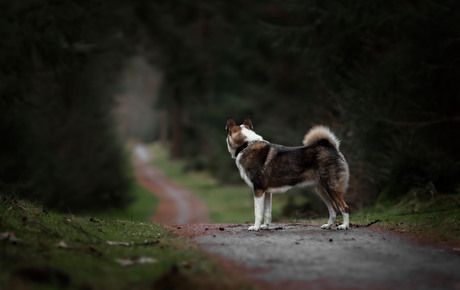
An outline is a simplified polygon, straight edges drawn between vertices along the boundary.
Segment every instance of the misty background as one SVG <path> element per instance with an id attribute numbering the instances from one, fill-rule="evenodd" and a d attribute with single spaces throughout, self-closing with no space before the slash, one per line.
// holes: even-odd
<path id="1" fill-rule="evenodd" d="M 350 165 L 351 185 L 346 200 L 354 209 L 371 204 L 380 198 L 395 200 L 413 190 L 426 195 L 459 193 L 460 179 L 460 2 L 452 0 L 331 2 L 318 0 L 290 1 L 143 1 L 139 0 L 85 1 L 24 0 L 0 2 L 0 192 L 42 202 L 49 208 L 76 211 L 126 206 L 133 198 L 130 194 L 133 177 L 128 143 L 161 141 L 168 146 L 171 158 L 187 160 L 189 170 L 208 170 L 223 184 L 242 183 L 234 163 L 227 151 L 224 127 L 229 116 L 241 121 L 251 115 L 256 132 L 271 142 L 292 146 L 299 146 L 304 135 L 314 123 L 328 125 L 342 141 L 341 148 Z"/>

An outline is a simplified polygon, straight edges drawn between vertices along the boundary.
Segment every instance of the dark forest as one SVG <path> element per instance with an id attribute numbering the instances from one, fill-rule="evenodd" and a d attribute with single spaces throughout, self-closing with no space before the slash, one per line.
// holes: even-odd
<path id="1" fill-rule="evenodd" d="M 225 122 L 230 116 L 240 121 L 250 115 L 258 133 L 271 142 L 292 146 L 300 146 L 304 134 L 315 124 L 328 125 L 342 141 L 342 149 L 350 165 L 351 177 L 350 200 L 370 204 L 380 197 L 396 200 L 414 188 L 426 195 L 460 193 L 460 1 L 354 1 L 344 2 L 314 1 L 124 1 L 78 1 L 26 0 L 21 1 L 1 1 L 0 7 L 0 192 L 42 202 L 49 207 L 64 211 L 123 206 L 133 198 L 128 193 L 133 179 L 126 144 L 129 140 L 148 142 L 162 139 L 170 144 L 171 158 L 187 159 L 190 170 L 209 170 L 223 183 L 235 183 L 241 180 L 225 144 Z M 127 85 L 122 79 L 133 59 L 141 60 L 149 68 L 136 72 L 147 81 L 146 90 L 135 96 L 147 99 L 148 106 L 131 112 L 134 125 L 119 117 Z M 159 85 L 154 97 L 149 89 L 155 81 Z"/>

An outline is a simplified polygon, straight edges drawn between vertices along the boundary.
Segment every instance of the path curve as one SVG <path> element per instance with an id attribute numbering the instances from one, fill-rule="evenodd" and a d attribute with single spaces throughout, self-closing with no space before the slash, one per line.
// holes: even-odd
<path id="1" fill-rule="evenodd" d="M 157 210 L 150 220 L 156 222 L 166 225 L 179 224 L 196 224 L 209 222 L 209 214 L 205 203 L 199 198 L 189 191 L 165 177 L 163 173 L 148 164 L 149 161 L 152 157 L 146 147 L 141 144 L 137 144 L 134 148 L 135 157 L 134 166 L 136 178 L 140 184 L 153 193 L 159 200 L 159 204 Z"/>

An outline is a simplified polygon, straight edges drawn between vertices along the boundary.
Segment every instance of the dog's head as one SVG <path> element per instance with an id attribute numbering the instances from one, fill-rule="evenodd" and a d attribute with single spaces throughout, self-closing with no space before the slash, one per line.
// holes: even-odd
<path id="1" fill-rule="evenodd" d="M 264 139 L 260 136 L 253 131 L 253 127 L 251 119 L 247 118 L 244 120 L 243 124 L 238 126 L 232 118 L 228 118 L 226 126 L 227 137 L 226 139 L 228 150 L 233 158 L 236 158 L 236 153 L 237 149 L 247 143 L 255 141 L 260 141 Z"/>

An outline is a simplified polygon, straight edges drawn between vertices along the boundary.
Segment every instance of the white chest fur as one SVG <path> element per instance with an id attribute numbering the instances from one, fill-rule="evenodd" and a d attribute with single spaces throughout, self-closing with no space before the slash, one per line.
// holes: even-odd
<path id="1" fill-rule="evenodd" d="M 239 154 L 236 159 L 236 164 L 239 170 L 240 174 L 242 178 L 247 184 L 250 188 L 253 188 L 253 184 L 250 179 L 241 163 L 240 164 L 241 157 L 242 159 L 243 154 Z"/>

